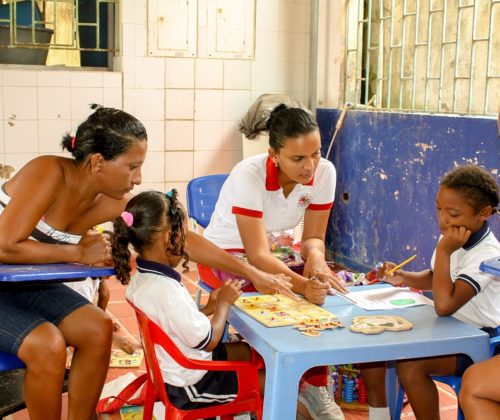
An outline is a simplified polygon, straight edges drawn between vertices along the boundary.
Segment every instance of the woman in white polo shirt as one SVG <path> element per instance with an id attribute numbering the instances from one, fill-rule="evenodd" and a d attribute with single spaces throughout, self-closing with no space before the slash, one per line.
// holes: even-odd
<path id="1" fill-rule="evenodd" d="M 343 286 L 338 283 L 326 263 L 324 239 L 330 211 L 333 205 L 336 180 L 336 172 L 332 163 L 321 158 L 321 140 L 317 124 L 312 115 L 300 108 L 289 108 L 282 103 L 273 110 L 267 123 L 270 147 L 269 153 L 248 158 L 236 165 L 223 186 L 209 225 L 204 233 L 205 237 L 226 250 L 244 250 L 250 263 L 261 270 L 272 273 L 282 273 L 291 277 L 294 291 L 302 294 L 313 303 L 322 304 L 328 291 L 331 287 L 344 292 Z M 342 411 L 336 406 L 326 388 L 327 371 L 324 366 L 307 371 L 304 381 L 313 386 L 301 386 L 299 398 L 314 419 L 343 419 Z M 304 227 L 301 242 L 301 256 L 306 261 L 302 276 L 289 269 L 286 264 L 274 257 L 269 249 L 268 234 L 296 227 L 304 215 Z"/>

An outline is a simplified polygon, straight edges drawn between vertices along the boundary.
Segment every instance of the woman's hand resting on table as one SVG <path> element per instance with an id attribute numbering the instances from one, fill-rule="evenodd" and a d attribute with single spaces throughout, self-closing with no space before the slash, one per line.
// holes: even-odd
<path id="1" fill-rule="evenodd" d="M 264 294 L 274 294 L 278 293 L 289 297 L 295 300 L 300 300 L 292 291 L 292 284 L 289 277 L 283 274 L 270 274 L 262 271 L 252 266 L 251 276 L 249 276 L 249 279 L 256 290 Z"/>
<path id="2" fill-rule="evenodd" d="M 315 278 L 320 281 L 328 284 L 328 288 L 331 288 L 341 293 L 348 293 L 348 291 L 342 283 L 336 276 L 328 266 L 325 260 L 321 259 L 309 258 L 306 262 L 304 267 L 303 276 L 307 278 Z M 330 294 L 335 294 L 332 290 Z"/>
<path id="3" fill-rule="evenodd" d="M 91 228 L 84 234 L 79 242 L 76 246 L 78 247 L 80 254 L 79 263 L 89 265 L 109 265 L 110 261 L 112 265 L 111 245 L 109 233 L 99 233 Z"/>

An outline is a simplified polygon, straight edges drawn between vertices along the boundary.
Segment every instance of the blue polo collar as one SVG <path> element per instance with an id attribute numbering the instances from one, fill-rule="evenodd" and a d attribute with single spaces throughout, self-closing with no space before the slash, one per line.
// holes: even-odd
<path id="1" fill-rule="evenodd" d="M 476 232 L 472 234 L 468 240 L 462 247 L 464 250 L 468 251 L 484 239 L 490 232 L 489 226 L 487 221 L 485 221 L 482 227 Z"/>
<path id="2" fill-rule="evenodd" d="M 137 257 L 137 268 L 140 273 L 151 273 L 160 275 L 168 277 L 173 279 L 181 283 L 181 275 L 175 270 L 171 267 L 154 261 L 141 259 L 140 257 Z"/>

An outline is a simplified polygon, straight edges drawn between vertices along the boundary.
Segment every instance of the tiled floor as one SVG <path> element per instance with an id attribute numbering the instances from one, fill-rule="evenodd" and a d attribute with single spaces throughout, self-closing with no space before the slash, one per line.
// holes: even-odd
<path id="1" fill-rule="evenodd" d="M 115 320 L 121 326 L 120 330 L 122 334 L 132 338 L 137 338 L 138 332 L 137 326 L 134 314 L 132 310 L 125 300 L 125 288 L 115 279 L 108 280 L 111 292 L 111 296 L 108 307 L 108 311 Z M 453 391 L 445 385 L 438 384 L 440 399 L 440 412 L 442 420 L 452 420 L 456 419 L 456 410 L 457 404 L 456 397 Z M 144 363 L 140 368 L 110 368 L 107 379 L 108 382 L 130 371 L 137 376 L 145 371 Z M 359 420 L 368 418 L 367 412 L 352 410 L 344 410 L 346 420 Z M 185 283 L 189 290 L 193 295 L 196 291 L 196 286 L 194 280 L 196 277 L 196 272 L 192 271 L 186 275 Z M 26 410 L 22 410 L 7 418 L 7 420 L 27 420 L 29 417 Z M 403 409 L 402 418 L 410 420 L 415 418 L 410 406 L 408 405 Z M 101 420 L 116 420 L 120 419 L 119 414 L 99 416 Z M 65 394 L 63 400 L 65 410 L 67 399 Z M 65 413 L 62 419 L 65 420 L 67 417 Z"/>

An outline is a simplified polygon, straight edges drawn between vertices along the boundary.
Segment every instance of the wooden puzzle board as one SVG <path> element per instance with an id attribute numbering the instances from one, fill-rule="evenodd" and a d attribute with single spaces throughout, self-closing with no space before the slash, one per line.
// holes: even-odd
<path id="1" fill-rule="evenodd" d="M 412 329 L 413 324 L 400 316 L 386 315 L 376 315 L 372 316 L 358 316 L 353 318 L 350 328 L 351 331 L 367 334 L 377 334 L 386 330 L 391 331 L 403 331 Z"/>
<path id="2" fill-rule="evenodd" d="M 297 302 L 284 295 L 277 294 L 275 295 L 264 295 L 241 297 L 235 302 L 235 306 L 267 327 L 275 327 L 293 325 L 297 324 L 305 320 L 330 320 L 336 318 L 336 315 L 302 298 Z"/>

